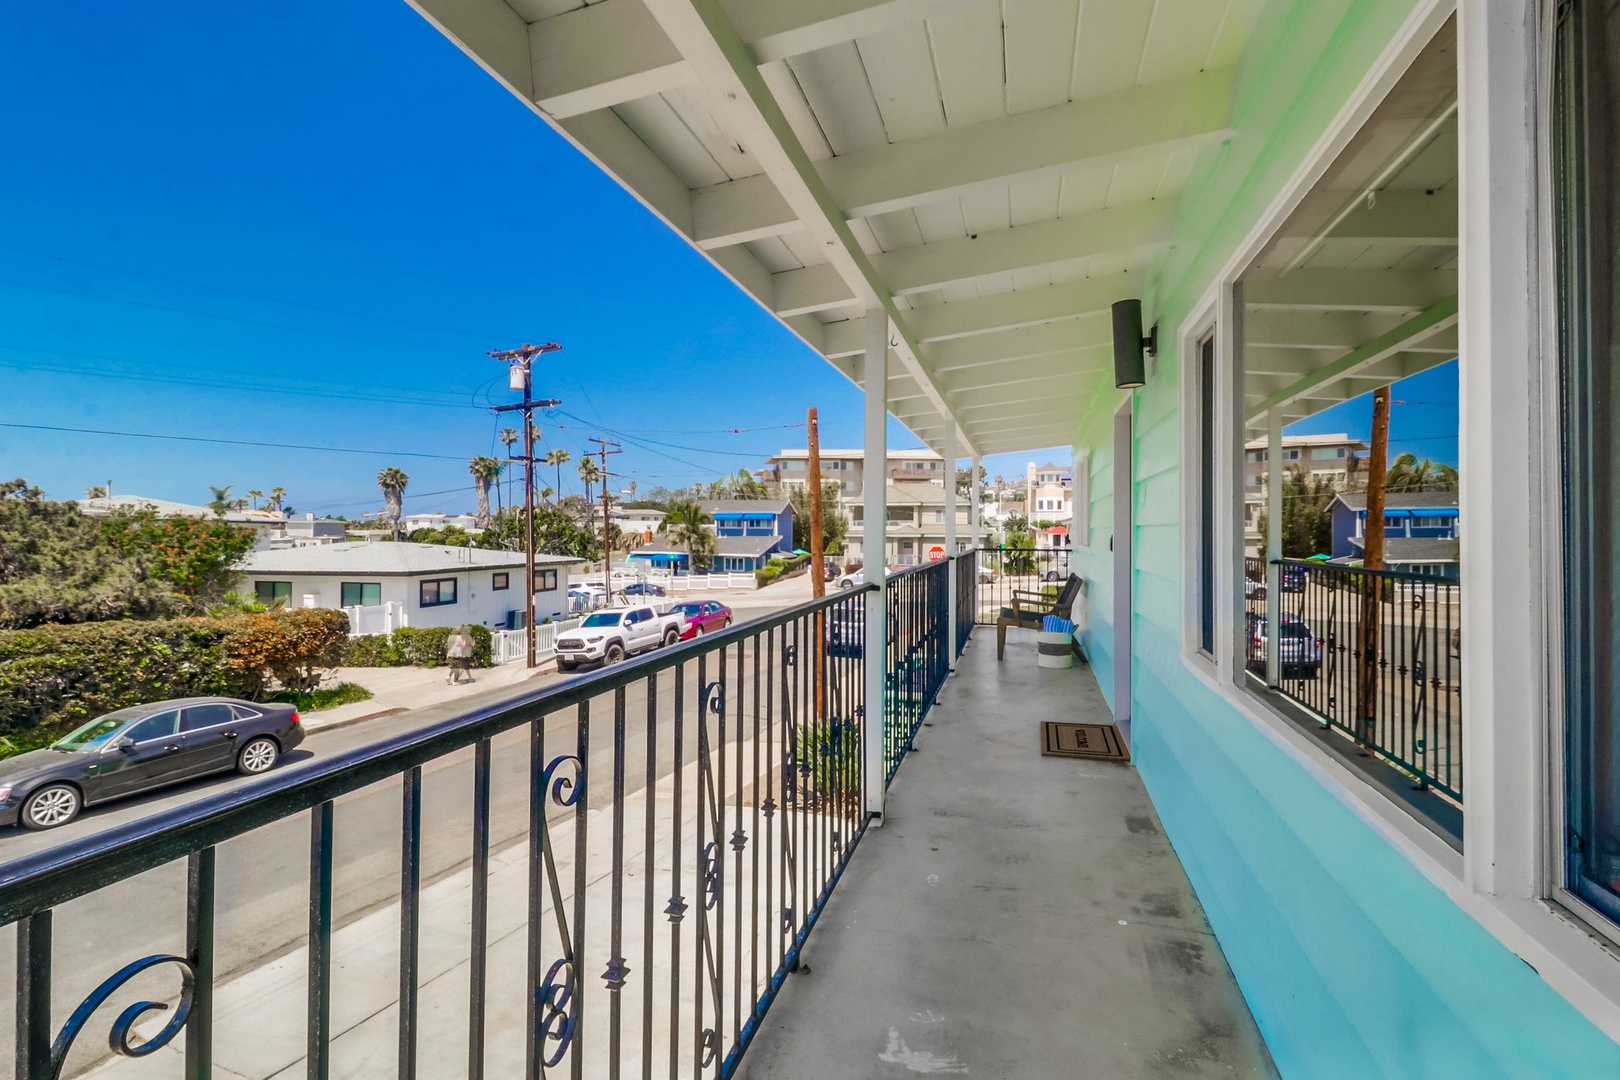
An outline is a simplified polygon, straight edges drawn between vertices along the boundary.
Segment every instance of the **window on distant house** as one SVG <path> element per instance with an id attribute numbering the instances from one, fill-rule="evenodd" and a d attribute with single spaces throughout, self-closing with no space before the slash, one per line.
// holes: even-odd
<path id="1" fill-rule="evenodd" d="M 1300 456 L 1300 451 L 1297 449 L 1290 449 L 1285 452 L 1285 458 L 1288 460 L 1297 460 Z"/>
<path id="2" fill-rule="evenodd" d="M 491 585 L 492 591 L 503 591 L 509 589 L 510 585 L 510 577 L 509 572 L 496 572 L 492 574 Z"/>
<path id="3" fill-rule="evenodd" d="M 1198 645 L 1201 651 L 1213 657 L 1215 649 L 1215 584 L 1214 580 L 1216 527 L 1215 522 L 1215 360 L 1214 339 L 1212 335 L 1199 342 L 1197 349 L 1198 468 L 1198 547 L 1196 555 L 1198 579 Z"/>
<path id="4" fill-rule="evenodd" d="M 257 601 L 262 604 L 271 605 L 277 602 L 285 602 L 290 600 L 291 592 L 291 582 L 285 581 L 255 581 L 255 592 Z"/>
<path id="5" fill-rule="evenodd" d="M 381 604 L 381 588 L 379 583 L 343 582 L 340 587 L 341 599 L 341 607 L 359 606 L 375 606 Z"/>
<path id="6" fill-rule="evenodd" d="M 558 588 L 559 580 L 559 572 L 555 569 L 542 569 L 535 569 L 534 586 L 535 591 L 550 591 Z"/>
<path id="7" fill-rule="evenodd" d="M 419 606 L 426 607 L 450 605 L 457 603 L 457 580 L 453 578 L 425 580 L 420 581 Z"/>

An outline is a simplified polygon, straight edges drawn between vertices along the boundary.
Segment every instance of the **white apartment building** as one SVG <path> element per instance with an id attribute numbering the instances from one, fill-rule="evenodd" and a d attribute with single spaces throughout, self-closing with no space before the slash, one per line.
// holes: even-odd
<path id="1" fill-rule="evenodd" d="M 886 481 L 890 483 L 926 482 L 943 486 L 948 475 L 942 456 L 931 450 L 891 450 L 886 457 Z M 860 500 L 864 487 L 863 450 L 821 449 L 820 454 L 820 471 L 825 480 L 839 483 L 841 502 Z M 763 481 L 787 486 L 806 483 L 808 476 L 808 449 L 785 449 L 770 458 L 759 474 Z"/>
<path id="2" fill-rule="evenodd" d="M 1329 477 L 1342 486 L 1352 462 L 1369 450 L 1367 443 L 1343 433 L 1283 436 L 1279 460 L 1285 469 L 1304 467 L 1315 477 Z M 1261 541 L 1258 529 L 1259 516 L 1266 502 L 1265 478 L 1269 467 L 1267 441 L 1263 438 L 1246 442 L 1244 451 L 1243 473 L 1245 548 L 1252 554 L 1259 552 Z"/>
<path id="3" fill-rule="evenodd" d="M 908 566 L 968 550 L 971 546 L 972 530 L 968 500 L 958 499 L 956 510 L 956 551 L 950 552 L 946 545 L 945 490 L 943 485 L 924 481 L 891 483 L 886 488 L 887 523 L 883 562 L 890 566 Z M 865 555 L 863 506 L 859 500 L 845 504 L 851 521 L 845 542 L 849 557 L 869 564 Z"/>
<path id="4" fill-rule="evenodd" d="M 1032 461 L 1026 468 L 1025 499 L 1026 513 L 1031 521 L 1041 520 L 1066 521 L 1073 515 L 1073 485 L 1072 468 L 1052 463 L 1037 466 Z"/>

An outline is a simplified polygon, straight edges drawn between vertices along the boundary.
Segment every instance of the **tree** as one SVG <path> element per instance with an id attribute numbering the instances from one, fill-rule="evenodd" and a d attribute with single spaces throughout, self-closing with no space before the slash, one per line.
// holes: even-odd
<path id="1" fill-rule="evenodd" d="M 467 547 L 473 545 L 474 536 L 457 525 L 447 525 L 441 529 L 424 528 L 414 530 L 405 538 L 412 543 Z"/>
<path id="2" fill-rule="evenodd" d="M 394 533 L 398 536 L 403 510 L 402 499 L 409 481 L 408 474 L 398 467 L 388 467 L 378 473 L 377 482 L 385 498 L 387 516 L 391 522 Z"/>
<path id="3" fill-rule="evenodd" d="M 87 489 L 85 495 L 87 499 L 103 499 L 108 498 L 108 492 L 106 487 L 98 485 Z"/>
<path id="4" fill-rule="evenodd" d="M 1004 537 L 1003 570 L 1010 575 L 1026 575 L 1034 573 L 1036 567 L 1035 552 L 1035 536 L 1027 531 L 1009 532 Z"/>
<path id="5" fill-rule="evenodd" d="M 695 500 L 680 500 L 670 504 L 659 527 L 660 532 L 667 533 L 672 543 L 685 549 L 690 557 L 693 570 L 708 570 L 718 546 L 716 535 L 704 527 L 714 520 Z"/>
<path id="6" fill-rule="evenodd" d="M 200 613 L 219 603 L 233 584 L 238 563 L 256 546 L 257 538 L 252 528 L 188 517 L 160 517 L 150 509 L 117 510 L 100 523 L 100 534 L 111 547 L 138 565 L 147 579 L 164 584 L 171 590 L 171 608 L 182 613 Z"/>
<path id="7" fill-rule="evenodd" d="M 841 551 L 849 526 L 849 519 L 839 505 L 839 483 L 823 481 L 822 490 L 822 529 L 824 554 L 837 554 Z M 789 501 L 794 513 L 793 528 L 793 541 L 795 549 L 810 550 L 810 495 L 808 485 L 796 484 L 791 486 Z"/>
<path id="8" fill-rule="evenodd" d="M 269 508 L 278 511 L 282 511 L 284 507 L 284 501 L 287 493 L 284 487 L 277 486 L 269 490 L 268 497 Z M 289 507 L 287 513 L 291 512 Z"/>
<path id="9" fill-rule="evenodd" d="M 206 505 L 217 517 L 222 518 L 232 509 L 232 501 L 230 497 L 231 487 L 228 485 L 224 487 L 209 486 L 213 497 Z"/>
<path id="10" fill-rule="evenodd" d="M 956 483 L 958 495 L 965 498 L 970 497 L 972 492 L 974 480 L 971 468 L 965 469 L 959 467 L 956 471 Z M 987 468 L 981 464 L 978 468 L 978 483 L 982 489 L 987 477 Z"/>
<path id="11" fill-rule="evenodd" d="M 1333 546 L 1332 516 L 1328 508 L 1337 493 L 1337 486 L 1331 477 L 1323 475 L 1312 476 L 1302 465 L 1296 465 L 1288 470 L 1283 482 L 1282 558 L 1303 559 L 1316 554 L 1330 554 Z M 1263 507 L 1258 516 L 1257 525 L 1263 549 L 1267 542 L 1269 523 L 1268 511 Z"/>
<path id="12" fill-rule="evenodd" d="M 555 490 L 559 496 L 562 491 L 561 482 L 561 467 L 572 459 L 569 450 L 561 448 L 554 448 L 546 453 L 542 460 L 547 464 L 554 466 L 556 470 L 556 481 Z"/>
<path id="13" fill-rule="evenodd" d="M 486 528 L 492 520 L 489 497 L 491 485 L 498 481 L 502 470 L 502 464 L 494 458 L 480 455 L 469 460 L 468 470 L 475 482 L 477 498 L 477 509 L 474 523 L 480 528 Z"/>
<path id="14" fill-rule="evenodd" d="M 535 543 L 537 552 L 593 560 L 600 557 L 600 534 L 588 525 L 577 521 L 564 509 L 555 505 L 539 505 L 534 510 Z M 524 513 L 510 511 L 500 517 L 474 541 L 476 547 L 516 551 L 523 551 L 525 538 Z"/>
<path id="15" fill-rule="evenodd" d="M 507 427 L 500 431 L 498 438 L 505 450 L 505 456 L 508 460 L 512 457 L 514 445 L 520 440 L 520 434 L 515 428 Z M 508 479 L 507 488 L 507 501 L 510 502 L 510 483 Z M 505 464 L 509 475 L 510 459 Z"/>
<path id="16" fill-rule="evenodd" d="M 252 507 L 257 510 L 257 504 L 259 499 L 264 497 L 264 492 L 256 489 L 250 489 L 247 494 L 250 498 Z"/>
<path id="17" fill-rule="evenodd" d="M 1386 492 L 1457 491 L 1459 479 L 1457 469 L 1451 466 L 1433 462 L 1426 458 L 1420 460 L 1412 453 L 1404 453 L 1395 458 L 1386 475 Z"/>
<path id="18" fill-rule="evenodd" d="M 586 456 L 578 465 L 577 472 L 584 486 L 586 503 L 590 503 L 592 498 L 591 488 L 594 483 L 604 479 L 600 468 L 595 460 Z"/>
<path id="19" fill-rule="evenodd" d="M 735 475 L 720 481 L 722 492 L 716 497 L 744 500 L 765 500 L 771 497 L 769 487 L 749 470 L 740 468 Z"/>

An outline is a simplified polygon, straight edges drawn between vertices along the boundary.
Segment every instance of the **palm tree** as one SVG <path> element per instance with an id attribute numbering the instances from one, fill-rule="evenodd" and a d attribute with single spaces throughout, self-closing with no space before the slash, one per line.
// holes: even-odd
<path id="1" fill-rule="evenodd" d="M 399 535 L 400 523 L 403 513 L 402 499 L 409 481 L 408 474 L 398 467 L 388 467 L 378 473 L 377 483 L 385 498 L 387 516 L 391 521 L 395 537 Z"/>
<path id="2" fill-rule="evenodd" d="M 556 475 L 557 482 L 554 493 L 561 494 L 561 467 L 572 459 L 569 450 L 556 448 L 547 452 L 542 460 L 547 464 L 554 466 L 557 470 Z"/>
<path id="3" fill-rule="evenodd" d="M 626 494 L 629 501 L 634 501 L 638 486 L 636 480 L 631 480 L 627 483 L 626 490 Z"/>
<path id="4" fill-rule="evenodd" d="M 695 500 L 677 500 L 669 504 L 664 518 L 659 527 L 659 531 L 667 533 L 673 543 L 684 548 L 689 553 L 693 570 L 707 570 L 717 547 L 717 538 L 705 526 L 714 520 Z"/>
<path id="5" fill-rule="evenodd" d="M 252 507 L 257 510 L 257 500 L 264 497 L 264 492 L 260 490 L 250 489 L 248 495 L 252 501 Z"/>
<path id="6" fill-rule="evenodd" d="M 592 485 L 603 478 L 601 471 L 595 460 L 587 457 L 580 462 L 577 470 L 585 489 L 585 499 L 587 503 L 591 503 L 591 489 Z"/>
<path id="7" fill-rule="evenodd" d="M 272 488 L 268 493 L 270 508 L 278 511 L 282 510 L 286 494 L 286 488 L 278 486 Z"/>
<path id="8" fill-rule="evenodd" d="M 1458 473 L 1454 467 L 1433 462 L 1427 458 L 1420 460 L 1410 452 L 1399 455 L 1390 467 L 1386 476 L 1386 491 L 1397 492 L 1456 491 L 1458 486 Z"/>
<path id="9" fill-rule="evenodd" d="M 477 510 L 474 523 L 480 528 L 488 528 L 491 519 L 489 494 L 491 485 L 499 479 L 503 467 L 502 463 L 491 457 L 485 456 L 476 456 L 468 462 L 468 471 L 475 481 L 477 496 Z"/>
<path id="10" fill-rule="evenodd" d="M 499 433 L 498 438 L 506 451 L 506 456 L 509 460 L 512 455 L 512 448 L 520 440 L 520 434 L 515 428 L 507 427 Z M 508 491 L 507 498 L 510 502 L 510 492 Z"/>
<path id="11" fill-rule="evenodd" d="M 105 486 L 98 485 L 90 487 L 86 491 L 86 499 L 103 499 L 108 498 L 107 489 Z"/>
<path id="12" fill-rule="evenodd" d="M 232 502 L 230 498 L 230 485 L 222 487 L 209 486 L 213 496 L 211 501 L 206 504 L 208 508 L 214 512 L 217 517 L 223 518 L 232 507 Z"/>

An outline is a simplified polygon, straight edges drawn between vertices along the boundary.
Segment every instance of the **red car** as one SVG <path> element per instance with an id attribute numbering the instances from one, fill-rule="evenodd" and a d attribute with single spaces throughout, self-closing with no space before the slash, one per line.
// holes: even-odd
<path id="1" fill-rule="evenodd" d="M 727 605 L 714 601 L 686 601 L 674 605 L 670 610 L 670 614 L 679 615 L 683 618 L 680 640 L 690 640 L 705 633 L 716 631 L 732 625 L 732 611 Z"/>

